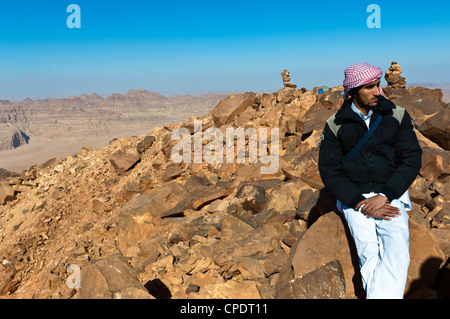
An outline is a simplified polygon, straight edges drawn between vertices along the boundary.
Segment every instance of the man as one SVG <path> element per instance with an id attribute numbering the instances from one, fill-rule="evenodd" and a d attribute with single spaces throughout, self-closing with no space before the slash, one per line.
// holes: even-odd
<path id="1" fill-rule="evenodd" d="M 385 98 L 380 85 L 382 70 L 366 63 L 349 66 L 345 71 L 344 88 L 345 101 L 338 111 L 325 125 L 319 155 L 319 171 L 324 184 L 337 198 L 337 206 L 344 215 L 356 245 L 363 284 L 367 298 L 403 298 L 409 263 L 409 234 L 407 210 L 411 210 L 411 204 L 407 190 L 421 169 L 421 151 L 409 113 Z M 349 159 L 342 164 L 343 158 L 352 150 L 381 115 L 381 120 L 378 126 L 361 148 Z"/>

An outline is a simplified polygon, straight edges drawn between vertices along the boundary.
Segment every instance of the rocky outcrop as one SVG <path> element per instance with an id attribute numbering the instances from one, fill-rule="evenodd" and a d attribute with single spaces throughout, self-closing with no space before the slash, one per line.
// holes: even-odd
<path id="1" fill-rule="evenodd" d="M 30 138 L 23 130 L 23 128 L 18 128 L 18 125 L 14 124 L 4 123 L 0 123 L 0 133 L 1 139 L 0 146 L 0 150 L 10 150 L 19 147 L 28 143 Z"/>
<path id="2" fill-rule="evenodd" d="M 334 112 L 342 101 L 339 87 L 322 94 L 304 89 L 263 94 L 247 93 L 230 95 L 207 114 L 158 127 L 143 135 L 111 140 L 110 144 L 95 150 L 84 148 L 71 157 L 50 160 L 44 165 L 27 170 L 19 177 L 9 177 L 5 180 L 7 192 L 13 190 L 14 198 L 8 198 L 0 210 L 0 295 L 4 298 L 147 298 L 233 298 L 364 298 L 354 244 L 345 223 L 335 207 L 336 199 L 323 186 L 318 173 L 316 148 L 326 114 Z M 410 189 L 413 206 L 410 221 L 410 249 L 411 259 L 405 296 L 413 298 L 424 296 L 440 298 L 448 296 L 449 220 L 450 178 L 448 152 L 416 129 L 424 153 L 422 170 Z M 206 139 L 206 132 L 215 132 L 219 142 L 226 143 L 226 129 L 240 127 L 266 129 L 266 134 L 255 135 L 264 149 L 273 154 L 274 133 L 270 128 L 280 128 L 278 151 L 279 166 L 269 174 L 261 174 L 261 168 L 270 164 L 258 157 L 256 162 L 249 162 L 254 137 L 229 139 L 229 147 L 217 148 L 211 146 L 214 135 Z M 194 161 L 196 151 L 226 154 L 229 150 L 231 161 L 214 162 Z M 183 138 L 189 154 L 181 163 L 174 162 L 171 157 Z M 423 123 L 431 117 L 422 110 L 420 103 L 407 106 L 417 114 L 416 121 Z M 185 128 L 184 135 L 176 139 L 173 134 L 176 128 Z M 239 153 L 245 154 L 246 162 L 237 161 Z M 419 94 L 404 90 L 402 96 Z M 198 128 L 193 121 L 202 121 L 202 127 Z"/>

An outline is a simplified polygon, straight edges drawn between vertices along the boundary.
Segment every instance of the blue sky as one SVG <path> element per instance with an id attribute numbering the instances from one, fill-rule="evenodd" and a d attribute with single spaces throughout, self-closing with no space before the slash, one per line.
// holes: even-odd
<path id="1" fill-rule="evenodd" d="M 124 93 L 132 89 L 145 89 L 168 95 L 220 91 L 253 92 L 273 92 L 282 87 L 281 70 L 290 70 L 291 82 L 310 89 L 322 85 L 336 86 L 342 83 L 344 69 L 350 64 L 365 62 L 387 69 L 392 61 L 398 61 L 403 68 L 407 82 L 450 83 L 450 1 L 387 1 L 383 0 L 355 1 L 219 1 L 97 1 L 93 0 L 23 1 L 5 1 L 0 7 L 0 99 L 21 100 L 25 98 L 63 97 L 95 92 L 101 94 Z M 65 22 L 70 14 L 65 11 L 70 4 L 77 4 L 81 9 L 81 29 L 70 29 Z M 366 22 L 370 14 L 366 10 L 371 3 L 379 5 L 381 10 L 381 29 L 369 29 Z"/>

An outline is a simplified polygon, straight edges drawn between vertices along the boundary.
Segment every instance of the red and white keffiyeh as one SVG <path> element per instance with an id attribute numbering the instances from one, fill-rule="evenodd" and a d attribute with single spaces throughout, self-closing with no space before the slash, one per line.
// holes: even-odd
<path id="1" fill-rule="evenodd" d="M 370 65 L 366 63 L 360 63 L 353 65 L 349 66 L 345 71 L 345 78 L 343 82 L 344 90 L 344 98 L 346 101 L 349 97 L 349 91 L 354 88 L 368 84 L 381 78 L 383 74 L 382 69 Z M 385 96 L 383 91 L 380 86 L 380 95 Z"/>

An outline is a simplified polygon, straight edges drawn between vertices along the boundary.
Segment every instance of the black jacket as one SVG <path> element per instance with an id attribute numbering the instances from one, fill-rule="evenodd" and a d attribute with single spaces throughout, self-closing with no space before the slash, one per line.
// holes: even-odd
<path id="1" fill-rule="evenodd" d="M 390 201 L 399 198 L 410 186 L 419 172 L 421 167 L 422 150 L 419 145 L 410 116 L 406 110 L 400 123 L 393 115 L 393 111 L 396 107 L 394 103 L 381 96 L 371 118 L 370 126 L 380 114 L 384 116 L 373 134 L 360 150 L 348 161 L 343 166 L 341 162 L 343 158 L 358 142 L 368 130 L 362 118 L 351 109 L 351 100 L 345 101 L 336 114 L 334 123 L 340 125 L 336 136 L 332 131 L 329 125 L 325 124 L 319 155 L 319 172 L 324 184 L 337 198 L 343 204 L 348 207 L 354 208 L 360 201 L 366 198 L 361 194 L 372 192 L 385 194 Z"/>

